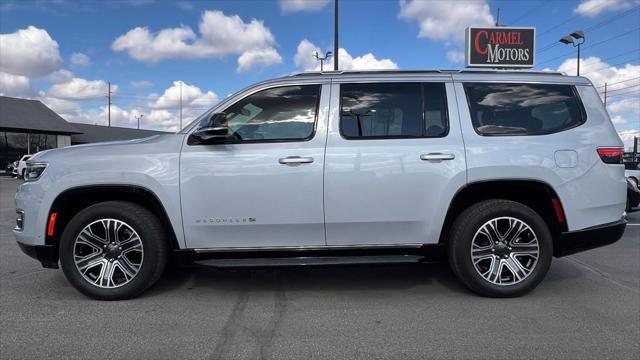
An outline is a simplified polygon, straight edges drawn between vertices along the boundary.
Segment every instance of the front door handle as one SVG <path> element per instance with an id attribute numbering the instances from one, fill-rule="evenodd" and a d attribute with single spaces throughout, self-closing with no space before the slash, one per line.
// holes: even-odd
<path id="1" fill-rule="evenodd" d="M 424 154 L 420 155 L 420 159 L 426 161 L 436 161 L 451 160 L 455 159 L 455 155 L 450 153 L 427 153 L 429 154 Z"/>
<path id="2" fill-rule="evenodd" d="M 311 157 L 290 156 L 289 157 L 281 158 L 279 159 L 279 163 L 285 165 L 295 165 L 311 163 L 315 160 Z"/>

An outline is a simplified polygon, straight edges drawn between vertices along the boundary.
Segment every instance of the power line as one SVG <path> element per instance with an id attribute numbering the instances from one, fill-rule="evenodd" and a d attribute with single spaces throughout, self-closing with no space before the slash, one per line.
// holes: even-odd
<path id="1" fill-rule="evenodd" d="M 611 85 L 621 84 L 622 83 L 635 80 L 640 80 L 640 76 L 636 78 L 619 81 L 617 81 L 613 83 L 605 83 L 604 85 L 596 86 L 596 89 L 598 89 L 602 88 L 606 86 L 611 87 Z M 608 90 L 610 91 L 614 91 L 619 90 L 617 89 L 615 90 Z M 638 85 L 633 85 L 636 86 Z"/>
<path id="2" fill-rule="evenodd" d="M 597 69 L 592 70 L 586 73 L 582 74 L 584 76 L 588 74 L 602 70 L 608 69 L 610 68 L 619 66 L 632 61 L 640 61 L 640 58 L 636 58 L 628 60 L 622 62 Z"/>
<path id="3" fill-rule="evenodd" d="M 634 11 L 640 9 L 640 5 L 636 7 L 632 8 L 623 12 L 619 14 L 616 14 L 598 23 L 586 28 L 584 31 L 587 32 L 592 32 L 606 25 L 630 14 Z M 538 54 L 547 51 L 556 46 L 560 44 L 559 42 L 555 41 L 541 48 L 536 52 Z M 549 32 L 546 31 L 538 35 L 540 36 Z M 556 29 L 558 26 L 555 27 L 548 30 Z M 559 24 L 563 25 L 564 23 Z"/>
<path id="4" fill-rule="evenodd" d="M 510 22 L 510 26 L 520 21 L 529 16 L 537 10 L 538 10 L 546 5 L 550 3 L 551 2 L 545 1 L 544 0 L 539 2 L 539 3 L 523 13 L 518 17 L 514 20 Z"/>
<path id="5" fill-rule="evenodd" d="M 598 42 L 591 44 L 587 46 L 583 47 L 583 51 L 600 45 L 616 38 L 620 37 L 625 36 L 636 31 L 640 30 L 640 27 L 634 29 L 617 35 Z M 537 65 L 544 64 L 557 59 L 567 56 L 572 55 L 573 51 L 562 54 L 562 55 L 554 57 L 538 63 Z M 638 50 L 632 50 L 634 51 L 629 51 L 631 52 L 636 51 Z"/>
<path id="6" fill-rule="evenodd" d="M 636 90 L 632 90 L 618 94 L 610 95 L 612 97 L 630 97 L 633 93 L 633 96 L 640 96 L 640 91 Z"/>
<path id="7" fill-rule="evenodd" d="M 632 78 L 620 81 L 619 81 L 612 83 L 608 83 L 608 87 L 609 86 L 613 85 L 630 81 L 636 80 L 640 80 L 640 76 L 638 77 Z M 600 85 L 595 88 L 601 88 L 605 86 L 606 85 Z"/>
<path id="8" fill-rule="evenodd" d="M 633 85 L 632 85 L 621 88 L 614 90 L 610 90 L 609 93 L 611 93 L 627 89 L 633 88 L 640 87 L 640 84 L 635 84 Z"/>

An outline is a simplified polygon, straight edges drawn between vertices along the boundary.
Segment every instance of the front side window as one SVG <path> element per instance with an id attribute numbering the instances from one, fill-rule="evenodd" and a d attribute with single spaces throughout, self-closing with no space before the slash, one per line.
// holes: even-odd
<path id="1" fill-rule="evenodd" d="M 321 85 L 301 85 L 299 86 L 286 86 L 262 90 L 245 98 L 234 104 L 225 110 L 228 122 L 229 134 L 234 136 L 241 141 L 286 141 L 305 140 L 311 138 L 314 132 Z"/>
<path id="2" fill-rule="evenodd" d="M 579 125 L 584 122 L 584 118 L 581 105 L 573 87 L 569 85 L 531 84 L 468 83 L 464 85 L 467 96 L 473 124 L 477 132 L 481 135 L 532 135 L 547 134 L 562 131 Z"/>
<path id="3" fill-rule="evenodd" d="M 341 104 L 340 129 L 343 136 L 348 139 L 436 137 L 445 135 L 448 128 L 444 84 L 436 83 L 361 83 L 357 84 L 341 84 Z"/>

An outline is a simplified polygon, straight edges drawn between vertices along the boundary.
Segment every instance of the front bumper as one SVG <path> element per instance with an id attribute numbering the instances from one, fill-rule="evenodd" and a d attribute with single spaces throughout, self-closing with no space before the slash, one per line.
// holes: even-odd
<path id="1" fill-rule="evenodd" d="M 565 256 L 611 244 L 619 240 L 622 236 L 625 230 L 627 222 L 623 217 L 621 220 L 576 231 L 565 232 L 561 234 L 560 238 L 554 242 L 554 256 L 559 257 Z"/>
<path id="2" fill-rule="evenodd" d="M 31 257 L 41 262 L 42 266 L 46 268 L 58 268 L 58 258 L 59 256 L 57 247 L 50 245 L 30 245 L 17 242 L 22 252 Z"/>

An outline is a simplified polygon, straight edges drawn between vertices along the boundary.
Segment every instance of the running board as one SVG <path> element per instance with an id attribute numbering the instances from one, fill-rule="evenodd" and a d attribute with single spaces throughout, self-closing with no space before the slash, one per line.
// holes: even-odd
<path id="1" fill-rule="evenodd" d="M 271 258 L 249 258 L 227 259 L 218 259 L 198 260 L 193 263 L 204 266 L 227 268 L 252 267 L 278 267 L 301 266 L 324 266 L 347 265 L 380 264 L 415 263 L 422 261 L 424 257 L 417 255 L 380 255 L 376 256 L 336 256 L 314 257 L 293 257 Z"/>

